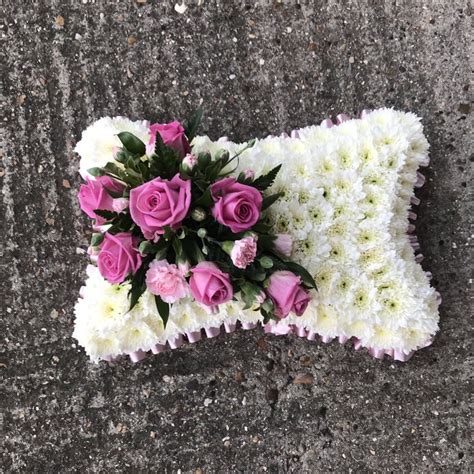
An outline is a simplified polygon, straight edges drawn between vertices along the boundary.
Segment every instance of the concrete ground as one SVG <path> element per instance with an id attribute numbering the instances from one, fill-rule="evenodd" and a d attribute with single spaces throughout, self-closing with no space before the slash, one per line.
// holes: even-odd
<path id="1" fill-rule="evenodd" d="M 468 472 L 473 465 L 470 441 L 469 378 L 472 373 L 472 203 L 472 151 L 471 71 L 472 11 L 468 1 L 369 2 L 277 1 L 188 1 L 185 13 L 175 12 L 173 4 L 155 0 L 24 0 L 3 0 L 0 7 L 2 31 L 2 140 L 0 178 L 2 185 L 2 250 L 0 284 L 2 289 L 1 400 L 3 426 L 0 463 L 3 472 Z M 76 201 L 78 158 L 71 152 L 84 127 L 104 114 L 163 121 L 188 114 L 202 100 L 207 114 L 201 131 L 215 137 L 225 134 L 236 140 L 304 126 L 340 112 L 355 113 L 364 108 L 391 106 L 421 115 L 432 149 L 417 229 L 426 258 L 422 266 L 434 273 L 434 283 L 442 295 L 441 330 L 434 343 L 405 364 L 377 360 L 338 344 L 320 345 L 293 337 L 275 338 L 256 330 L 222 336 L 152 358 L 140 364 L 92 365 L 72 338 L 73 306 L 85 273 L 86 258 L 75 249 L 87 247 L 90 231 Z M 297 374 L 312 374 L 312 384 L 294 384 Z"/>

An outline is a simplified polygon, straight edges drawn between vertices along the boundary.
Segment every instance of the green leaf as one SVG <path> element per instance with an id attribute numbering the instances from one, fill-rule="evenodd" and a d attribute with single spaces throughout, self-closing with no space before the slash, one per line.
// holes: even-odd
<path id="1" fill-rule="evenodd" d="M 193 206 L 196 207 L 210 207 L 214 202 L 213 197 L 212 199 L 211 189 L 209 186 L 202 195 L 193 202 Z"/>
<path id="2" fill-rule="evenodd" d="M 94 167 L 87 170 L 87 172 L 93 176 L 96 177 L 104 176 L 106 174 L 105 170 L 99 167 Z"/>
<path id="3" fill-rule="evenodd" d="M 94 233 L 92 236 L 91 241 L 91 245 L 92 247 L 96 247 L 100 245 L 104 238 L 104 234 L 102 233 Z"/>
<path id="4" fill-rule="evenodd" d="M 198 168 L 202 170 L 206 170 L 205 169 L 209 164 L 212 160 L 211 154 L 206 152 L 202 152 L 198 154 Z"/>
<path id="5" fill-rule="evenodd" d="M 112 174 L 115 176 L 120 177 L 123 171 L 123 169 L 119 167 L 114 163 L 110 162 L 109 162 L 102 168 L 108 172 L 108 174 Z"/>
<path id="6" fill-rule="evenodd" d="M 182 257 L 183 251 L 183 249 L 181 241 L 177 238 L 174 238 L 172 242 L 172 245 L 176 255 L 176 260 L 178 260 L 181 255 Z"/>
<path id="7" fill-rule="evenodd" d="M 260 234 L 265 234 L 269 232 L 272 228 L 272 226 L 264 221 L 262 220 L 261 220 L 255 224 L 252 228 L 252 230 Z"/>
<path id="8" fill-rule="evenodd" d="M 109 189 L 105 187 L 104 188 L 104 189 L 107 193 L 110 196 L 115 199 L 116 198 L 120 198 L 124 197 L 123 195 L 123 191 L 121 192 L 116 192 Z"/>
<path id="9" fill-rule="evenodd" d="M 196 134 L 202 119 L 203 114 L 203 110 L 200 106 L 196 111 L 191 119 L 185 123 L 185 133 L 188 140 L 190 142 L 192 141 Z"/>
<path id="10" fill-rule="evenodd" d="M 298 275 L 302 278 L 304 284 L 312 288 L 316 289 L 316 283 L 313 278 L 310 274 L 305 268 L 298 264 L 294 262 L 283 262 L 284 266 L 289 270 Z"/>
<path id="11" fill-rule="evenodd" d="M 273 261 L 269 256 L 263 255 L 259 260 L 260 265 L 265 269 L 269 269 L 273 267 Z"/>
<path id="12" fill-rule="evenodd" d="M 106 210 L 97 209 L 93 212 L 97 215 L 109 221 L 119 216 L 119 215 L 117 212 Z"/>
<path id="13" fill-rule="evenodd" d="M 124 149 L 118 152 L 114 155 L 114 159 L 118 162 L 124 164 L 129 159 L 130 155 L 127 150 Z"/>
<path id="14" fill-rule="evenodd" d="M 157 246 L 150 242 L 150 241 L 145 240 L 140 243 L 138 249 L 141 254 L 152 254 L 157 251 Z"/>
<path id="15" fill-rule="evenodd" d="M 169 317 L 169 304 L 163 301 L 160 296 L 156 295 L 155 296 L 155 301 L 156 307 L 161 318 L 163 322 L 165 328 Z"/>
<path id="16" fill-rule="evenodd" d="M 131 288 L 129 292 L 130 302 L 130 306 L 129 311 L 131 311 L 136 305 L 140 297 L 144 292 L 146 288 L 145 280 L 146 270 L 146 266 L 142 265 L 135 274 L 131 277 Z"/>
<path id="17" fill-rule="evenodd" d="M 262 191 L 265 190 L 272 185 L 276 177 L 282 166 L 281 164 L 274 168 L 269 172 L 265 175 L 263 175 L 254 180 L 252 184 L 252 186 Z"/>
<path id="18" fill-rule="evenodd" d="M 129 132 L 122 132 L 117 135 L 124 147 L 131 153 L 136 155 L 143 156 L 146 152 L 146 147 L 144 143 L 136 136 Z"/>
<path id="19" fill-rule="evenodd" d="M 164 144 L 164 143 L 159 132 L 156 133 L 155 152 L 150 158 L 150 171 L 154 178 L 158 176 L 167 179 L 171 178 L 178 173 L 181 161 L 178 152 Z"/>
<path id="20" fill-rule="evenodd" d="M 259 234 L 258 241 L 258 247 L 264 250 L 273 250 L 274 248 L 274 242 L 276 238 L 275 236 L 271 235 Z"/>
<path id="21" fill-rule="evenodd" d="M 271 206 L 274 203 L 284 194 L 280 192 L 263 198 L 262 205 L 262 210 L 264 210 Z"/>
<path id="22" fill-rule="evenodd" d="M 176 232 L 172 227 L 168 226 L 164 226 L 163 229 L 164 230 L 163 237 L 164 240 L 169 240 L 173 238 L 175 236 Z"/>

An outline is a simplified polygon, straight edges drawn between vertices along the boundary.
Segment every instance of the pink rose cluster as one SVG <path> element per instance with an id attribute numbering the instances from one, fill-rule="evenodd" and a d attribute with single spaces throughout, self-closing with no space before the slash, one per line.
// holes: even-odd
<path id="1" fill-rule="evenodd" d="M 104 278 L 112 284 L 119 284 L 131 279 L 133 288 L 156 295 L 157 306 L 160 316 L 167 306 L 189 296 L 212 312 L 240 292 L 245 303 L 259 305 L 264 316 L 286 317 L 291 311 L 297 315 L 303 314 L 311 298 L 300 277 L 289 271 L 272 269 L 274 262 L 284 266 L 292 251 L 292 238 L 285 234 L 270 235 L 265 229 L 265 223 L 261 220 L 264 203 L 262 192 L 270 186 L 278 172 L 278 167 L 256 180 L 254 170 L 247 169 L 236 179 L 225 171 L 232 160 L 225 151 L 213 158 L 208 154 L 193 155 L 190 145 L 196 126 L 192 124 L 187 132 L 180 122 L 174 121 L 170 123 L 150 125 L 150 141 L 146 144 L 127 132 L 117 134 L 124 147 L 113 151 L 114 163 L 109 163 L 103 168 L 90 169 L 93 178 L 87 177 L 85 183 L 81 185 L 78 197 L 81 209 L 94 220 L 94 235 L 88 252 Z M 155 146 L 158 135 L 165 146 Z M 280 196 L 274 194 L 272 202 Z"/>

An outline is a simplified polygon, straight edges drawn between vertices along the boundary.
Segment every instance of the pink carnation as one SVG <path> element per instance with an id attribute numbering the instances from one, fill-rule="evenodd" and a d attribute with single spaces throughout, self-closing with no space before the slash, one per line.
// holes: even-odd
<path id="1" fill-rule="evenodd" d="M 230 256 L 234 265 L 238 268 L 244 269 L 250 264 L 254 261 L 256 255 L 257 249 L 257 236 L 249 236 L 236 241 L 233 246 Z"/>
<path id="2" fill-rule="evenodd" d="M 146 275 L 146 284 L 148 289 L 152 294 L 160 296 L 165 303 L 173 303 L 189 294 L 189 287 L 182 273 L 175 264 L 170 264 L 165 260 L 154 260 L 150 265 Z"/>

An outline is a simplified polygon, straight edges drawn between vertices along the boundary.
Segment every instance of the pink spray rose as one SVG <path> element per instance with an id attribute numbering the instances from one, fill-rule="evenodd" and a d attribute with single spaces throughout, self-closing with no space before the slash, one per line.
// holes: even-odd
<path id="1" fill-rule="evenodd" d="M 292 252 L 293 238 L 288 234 L 276 234 L 276 238 L 273 243 L 275 250 L 282 255 L 286 257 L 290 257 Z"/>
<path id="2" fill-rule="evenodd" d="M 251 169 L 250 170 L 249 168 L 244 170 L 244 175 L 245 179 L 251 179 L 253 180 L 255 176 L 255 172 Z"/>
<path id="3" fill-rule="evenodd" d="M 164 302 L 173 303 L 189 294 L 189 287 L 180 269 L 174 264 L 170 264 L 165 260 L 154 260 L 150 265 L 146 275 L 146 285 L 148 289 L 152 294 L 160 296 Z"/>
<path id="4" fill-rule="evenodd" d="M 179 152 L 180 158 L 183 158 L 190 150 L 190 146 L 185 135 L 185 130 L 179 121 L 174 121 L 167 124 L 153 124 L 149 127 L 150 135 L 150 139 L 147 148 L 147 154 L 151 155 L 154 151 L 156 139 L 156 133 L 159 132 L 164 144 Z"/>
<path id="5" fill-rule="evenodd" d="M 231 300 L 233 296 L 233 289 L 231 284 L 229 275 L 221 271 L 214 263 L 205 261 L 198 264 L 191 271 L 192 274 L 189 283 L 192 294 L 196 301 L 209 307 L 213 307 Z"/>
<path id="6" fill-rule="evenodd" d="M 129 207 L 132 219 L 141 229 L 146 239 L 158 240 L 159 236 L 164 233 L 164 226 L 170 226 L 177 229 L 185 217 L 189 209 L 191 198 L 191 181 L 182 180 L 177 173 L 171 180 L 165 180 L 158 177 L 131 190 Z"/>
<path id="7" fill-rule="evenodd" d="M 262 205 L 262 195 L 258 190 L 250 186 L 239 183 L 233 178 L 228 177 L 214 183 L 211 187 L 211 193 L 215 203 L 212 209 L 213 215 L 218 222 L 230 228 L 232 232 L 237 233 L 250 229 L 259 219 Z"/>
<path id="8" fill-rule="evenodd" d="M 112 284 L 117 284 L 123 282 L 126 276 L 131 273 L 135 273 L 141 265 L 141 257 L 135 246 L 134 238 L 131 233 L 122 232 L 114 235 L 106 233 L 104 239 L 100 245 L 100 250 L 97 262 L 99 270 L 102 276 Z"/>
<path id="9" fill-rule="evenodd" d="M 237 268 L 244 269 L 251 263 L 254 261 L 256 255 L 257 249 L 257 235 L 253 236 L 247 236 L 242 239 L 235 241 L 232 249 L 230 255 L 233 263 Z"/>
<path id="10" fill-rule="evenodd" d="M 189 153 L 183 158 L 182 162 L 183 168 L 187 171 L 191 171 L 197 163 L 197 159 L 195 155 Z"/>
<path id="11" fill-rule="evenodd" d="M 275 315 L 280 318 L 285 318 L 292 311 L 299 316 L 303 314 L 311 298 L 309 294 L 301 285 L 301 278 L 289 271 L 275 271 L 270 277 L 267 293 L 275 304 Z"/>
<path id="12" fill-rule="evenodd" d="M 107 176 L 101 176 L 93 180 L 86 176 L 86 183 L 81 185 L 78 197 L 81 209 L 90 217 L 96 220 L 96 225 L 102 225 L 105 221 L 105 219 L 95 214 L 96 209 L 113 211 L 115 210 L 114 205 L 115 199 L 111 197 L 107 190 L 116 193 L 122 193 L 125 187 L 120 183 Z"/>

